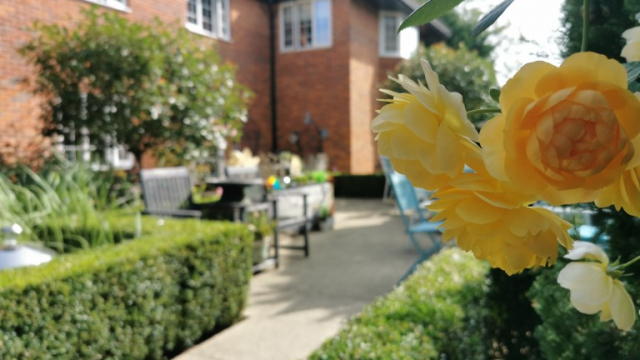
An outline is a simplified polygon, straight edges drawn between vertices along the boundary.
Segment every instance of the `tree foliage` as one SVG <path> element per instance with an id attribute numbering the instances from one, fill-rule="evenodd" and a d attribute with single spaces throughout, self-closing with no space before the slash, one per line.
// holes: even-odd
<path id="1" fill-rule="evenodd" d="M 420 59 L 427 59 L 439 77 L 441 83 L 450 91 L 458 92 L 462 95 L 466 109 L 471 110 L 496 105 L 489 95 L 489 89 L 496 86 L 495 72 L 491 61 L 480 57 L 475 51 L 471 51 L 461 44 L 459 49 L 455 50 L 443 44 L 437 44 L 430 47 L 421 46 L 412 58 L 402 61 L 390 75 L 395 78 L 401 73 L 415 81 L 425 83 L 424 73 L 420 64 Z M 396 82 L 389 79 L 381 85 L 381 88 L 388 89 L 398 92 L 407 92 Z M 469 119 L 476 123 L 486 120 L 486 117 L 478 116 Z"/>
<path id="2" fill-rule="evenodd" d="M 85 12 L 82 20 L 75 28 L 37 23 L 32 27 L 36 35 L 20 52 L 37 67 L 36 93 L 43 97 L 44 135 L 60 134 L 69 139 L 80 138 L 79 133 L 87 130 L 96 146 L 108 146 L 115 142 L 125 146 L 140 160 L 145 151 L 162 146 L 182 158 L 191 152 L 214 147 L 217 140 L 231 136 L 240 136 L 240 130 L 247 117 L 247 107 L 251 92 L 235 81 L 234 67 L 223 63 L 214 48 L 202 46 L 182 27 L 166 25 L 157 20 L 152 25 L 133 22 L 113 12 L 98 13 L 95 8 Z"/>
<path id="3" fill-rule="evenodd" d="M 493 35 L 498 35 L 503 31 L 503 27 L 494 27 L 474 37 L 472 33 L 476 23 L 480 19 L 481 15 L 480 10 L 473 9 L 468 11 L 460 13 L 456 11 L 450 11 L 439 18 L 451 31 L 452 35 L 444 42 L 450 47 L 457 49 L 463 46 L 470 50 L 476 51 L 481 58 L 489 58 L 497 46 L 488 39 Z"/>
<path id="4" fill-rule="evenodd" d="M 590 8 L 590 29 L 588 43 L 588 50 L 600 53 L 620 61 L 624 61 L 620 54 L 625 42 L 621 35 L 625 30 L 638 25 L 635 16 L 640 10 L 640 0 L 592 0 Z M 581 50 L 583 18 L 583 0 L 565 0 L 562 10 L 562 18 L 564 38 L 562 55 L 566 57 Z"/>

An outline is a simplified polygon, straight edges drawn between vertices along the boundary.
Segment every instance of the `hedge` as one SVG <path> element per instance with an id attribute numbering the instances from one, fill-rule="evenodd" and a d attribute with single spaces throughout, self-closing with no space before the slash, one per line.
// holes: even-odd
<path id="1" fill-rule="evenodd" d="M 164 359 L 170 357 L 215 331 L 229 325 L 238 319 L 245 304 L 251 272 L 251 255 L 252 237 L 244 225 L 190 220 L 159 220 L 152 218 L 142 218 L 143 236 L 136 240 L 61 256 L 43 266 L 0 271 L 0 359 Z M 114 228 L 132 230 L 135 222 L 131 216 L 114 224 Z"/>
<path id="2" fill-rule="evenodd" d="M 485 264 L 474 259 L 468 254 L 456 249 L 450 249 L 444 251 L 427 262 L 411 277 L 393 292 L 366 307 L 361 314 L 352 319 L 338 335 L 324 343 L 309 359 L 313 360 L 384 359 L 384 360 L 435 359 L 459 360 L 485 359 L 486 349 L 484 342 L 485 332 L 483 324 L 484 313 L 485 277 L 489 269 Z"/>
<path id="3" fill-rule="evenodd" d="M 352 198 L 382 198 L 385 184 L 385 178 L 384 174 L 361 175 L 343 174 L 336 174 L 334 177 L 334 191 L 335 197 Z"/>

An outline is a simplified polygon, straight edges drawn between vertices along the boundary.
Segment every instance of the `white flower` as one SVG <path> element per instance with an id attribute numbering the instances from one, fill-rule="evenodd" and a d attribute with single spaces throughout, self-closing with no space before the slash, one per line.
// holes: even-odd
<path id="1" fill-rule="evenodd" d="M 640 60 L 640 27 L 635 27 L 625 31 L 622 35 L 627 41 L 626 45 L 621 52 L 621 56 L 626 58 L 627 62 L 638 61 Z"/>
<path id="2" fill-rule="evenodd" d="M 607 321 L 612 319 L 617 327 L 622 330 L 627 331 L 631 329 L 635 321 L 635 307 L 631 298 L 620 281 L 611 277 L 607 272 L 609 261 L 608 257 L 602 249 L 594 244 L 582 241 L 575 241 L 573 249 L 564 257 L 573 260 L 579 260 L 583 259 L 596 260 L 592 262 L 572 262 L 559 272 L 558 282 L 562 287 L 570 290 L 570 302 L 579 311 L 585 314 L 594 314 L 601 312 L 600 321 Z"/>

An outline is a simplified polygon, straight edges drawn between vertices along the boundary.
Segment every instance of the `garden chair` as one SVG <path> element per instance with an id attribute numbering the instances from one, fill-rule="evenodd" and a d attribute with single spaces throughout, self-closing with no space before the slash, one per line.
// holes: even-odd
<path id="1" fill-rule="evenodd" d="M 379 156 L 381 167 L 385 176 L 385 186 L 383 192 L 383 202 L 390 198 L 393 192 L 390 183 L 389 174 L 393 173 L 395 172 L 388 157 L 384 156 Z M 419 201 L 421 205 L 426 205 L 431 194 L 431 192 L 427 190 L 420 188 L 413 188 Z"/>
<path id="2" fill-rule="evenodd" d="M 418 265 L 440 250 L 442 246 L 440 241 L 434 235 L 440 232 L 438 228 L 441 223 L 430 222 L 426 218 L 416 195 L 414 188 L 409 181 L 404 175 L 393 172 L 389 176 L 390 184 L 396 199 L 396 203 L 399 209 L 403 224 L 410 241 L 418 253 L 419 257 L 399 280 L 399 283 L 414 272 Z M 429 248 L 424 248 L 419 242 L 417 238 L 417 234 L 426 234 L 432 244 Z M 413 212 L 412 217 L 408 213 Z"/>
<path id="3" fill-rule="evenodd" d="M 172 167 L 168 168 L 144 169 L 140 171 L 140 177 L 145 207 L 144 214 L 158 216 L 183 217 L 202 218 L 202 212 L 198 210 L 190 209 L 191 203 L 191 181 L 188 169 L 185 167 Z"/>

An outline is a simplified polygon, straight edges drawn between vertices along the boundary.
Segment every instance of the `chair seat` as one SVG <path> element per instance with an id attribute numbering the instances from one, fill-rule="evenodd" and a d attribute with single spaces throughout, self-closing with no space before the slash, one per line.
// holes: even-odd
<path id="1" fill-rule="evenodd" d="M 443 223 L 441 222 L 433 222 L 425 221 L 414 225 L 411 225 L 408 230 L 408 232 L 413 233 L 439 232 L 440 230 L 437 228 Z"/>

